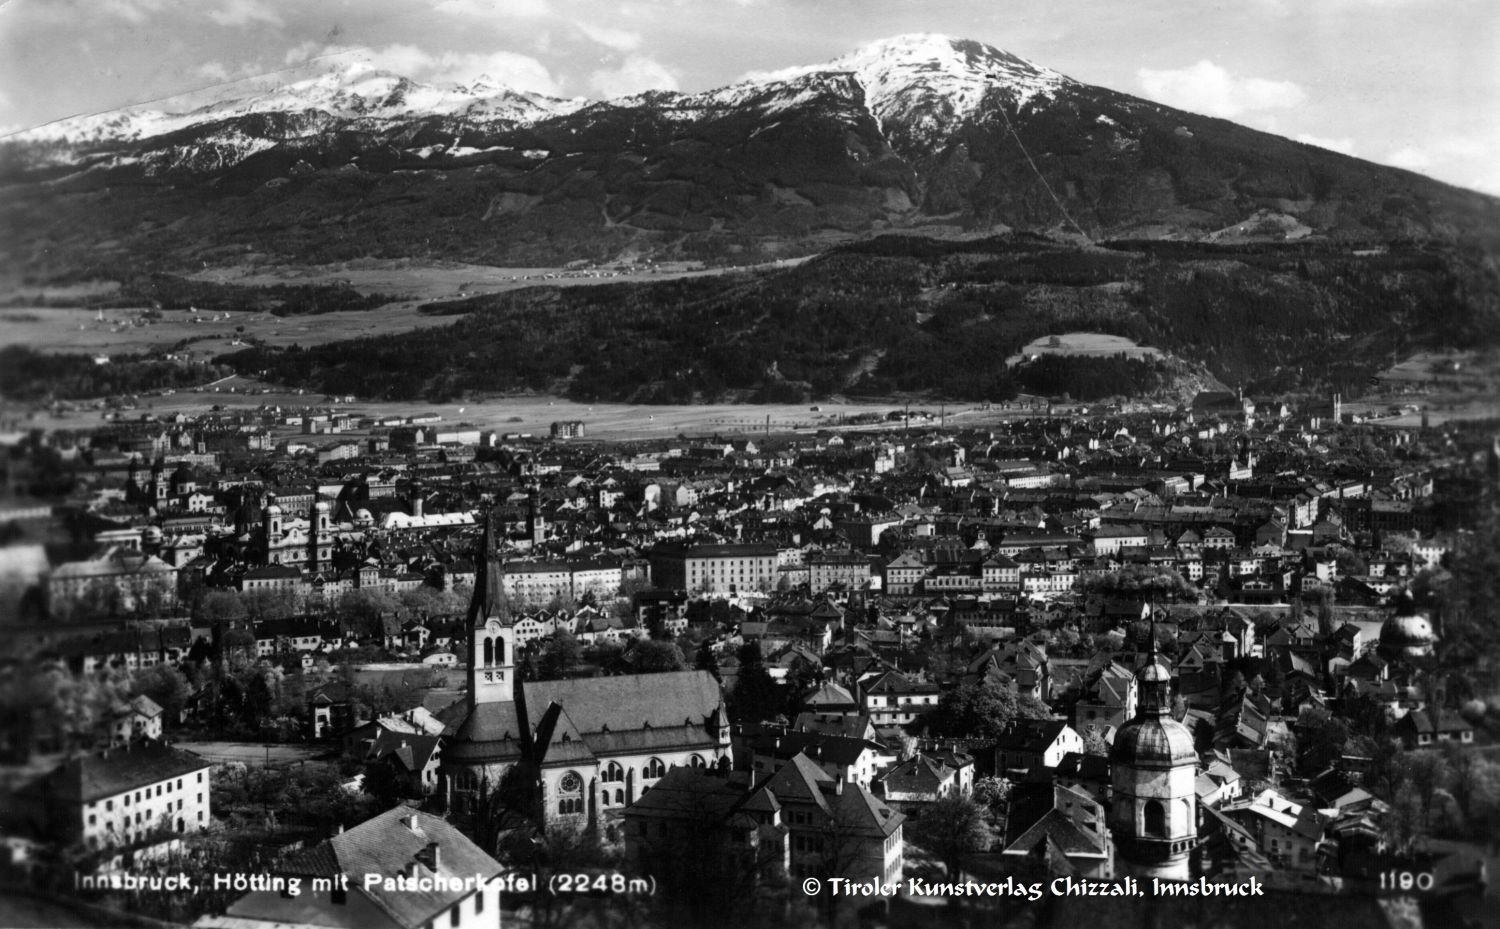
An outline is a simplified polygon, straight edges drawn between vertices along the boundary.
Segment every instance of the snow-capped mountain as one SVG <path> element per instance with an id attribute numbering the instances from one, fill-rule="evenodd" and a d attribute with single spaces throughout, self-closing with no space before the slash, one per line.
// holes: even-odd
<path id="1" fill-rule="evenodd" d="M 282 127 L 275 140 L 345 128 L 376 130 L 437 118 L 520 128 L 580 110 L 591 102 L 581 98 L 561 99 L 510 88 L 485 75 L 469 83 L 426 84 L 357 63 L 351 66 L 306 67 L 172 98 L 160 104 L 138 106 L 58 121 L 17 135 L 16 141 L 89 145 L 138 143 L 207 126 L 225 126 L 223 139 L 199 139 L 229 154 L 239 150 L 246 158 L 269 147 L 256 133 L 226 126 L 234 120 L 276 114 L 300 116 L 296 123 L 262 120 L 259 125 Z M 1071 80 L 1055 72 L 981 43 L 928 34 L 912 34 L 876 42 L 830 62 L 758 74 L 730 86 L 693 94 L 654 92 L 605 102 L 614 108 L 654 108 L 678 122 L 748 106 L 772 113 L 798 107 L 831 93 L 864 110 L 898 142 L 936 148 L 951 127 L 979 116 L 986 98 L 994 94 L 1017 109 L 1048 102 Z M 191 159 L 165 159 L 188 164 Z"/>
<path id="2" fill-rule="evenodd" d="M 911 34 L 875 42 L 827 64 L 796 67 L 759 75 L 733 86 L 702 95 L 701 99 L 719 106 L 734 106 L 758 98 L 770 85 L 789 88 L 788 106 L 797 100 L 796 90 L 834 75 L 850 74 L 862 91 L 864 106 L 883 128 L 888 127 L 916 144 L 936 146 L 955 125 L 979 117 L 985 98 L 995 95 L 1017 109 L 1052 100 L 1063 86 L 1076 83 L 1058 73 L 1011 54 L 980 43 L 932 34 Z"/>
<path id="3" fill-rule="evenodd" d="M 359 65 L 310 69 L 281 74 L 275 79 L 258 78 L 234 82 L 225 88 L 182 95 L 157 105 L 144 105 L 58 121 L 17 135 L 17 140 L 86 143 L 138 141 L 244 117 L 269 114 L 319 114 L 321 125 L 348 120 L 369 125 L 398 123 L 439 116 L 524 124 L 574 111 L 589 102 L 582 99 L 566 100 L 510 88 L 485 75 L 469 83 L 424 84 L 393 73 Z"/>
<path id="4" fill-rule="evenodd" d="M 0 218 L 32 235 L 7 237 L 12 262 L 129 259 L 141 250 L 178 259 L 225 246 L 303 261 L 372 255 L 441 257 L 501 264 L 528 264 L 637 254 L 747 259 L 799 253 L 888 230 L 1033 230 L 1103 238 L 1199 238 L 1253 228 L 1255 235 L 1370 239 L 1493 237 L 1500 224 L 1496 201 L 1417 176 L 1086 84 L 982 43 L 933 35 L 907 35 L 870 44 L 830 62 L 750 75 L 730 86 L 694 93 L 657 91 L 604 101 L 563 100 L 522 92 L 486 80 L 438 86 L 367 68 L 293 70 L 266 82 L 242 82 L 161 104 L 55 123 L 0 144 L 0 181 L 8 187 Z"/>

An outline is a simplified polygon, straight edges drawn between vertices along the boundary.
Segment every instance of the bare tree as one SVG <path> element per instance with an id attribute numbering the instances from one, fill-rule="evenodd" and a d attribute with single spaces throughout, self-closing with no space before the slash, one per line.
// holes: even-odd
<path id="1" fill-rule="evenodd" d="M 912 827 L 912 839 L 933 853 L 943 864 L 950 879 L 961 880 L 963 860 L 970 854 L 987 850 L 992 838 L 983 807 L 967 796 L 953 795 L 941 798 L 923 809 Z"/>

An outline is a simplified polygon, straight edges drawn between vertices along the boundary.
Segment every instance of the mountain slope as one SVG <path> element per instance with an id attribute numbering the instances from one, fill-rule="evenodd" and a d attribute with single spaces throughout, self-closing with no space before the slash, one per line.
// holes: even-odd
<path id="1" fill-rule="evenodd" d="M 654 256 L 743 261 L 810 252 L 884 231 L 1082 231 L 1092 238 L 1194 238 L 1251 224 L 1250 238 L 1325 237 L 1352 241 L 1463 240 L 1497 252 L 1498 201 L 1421 177 L 1081 83 L 982 44 L 932 36 L 903 36 L 866 47 L 834 62 L 771 74 L 702 94 L 653 93 L 592 104 L 516 94 L 493 86 L 433 88 L 376 72 L 314 76 L 166 116 L 136 113 L 52 126 L 0 148 L 1 228 L 0 257 L 34 278 L 121 274 L 144 263 L 162 269 L 247 260 L 318 262 L 369 256 L 454 259 L 504 265 Z"/>

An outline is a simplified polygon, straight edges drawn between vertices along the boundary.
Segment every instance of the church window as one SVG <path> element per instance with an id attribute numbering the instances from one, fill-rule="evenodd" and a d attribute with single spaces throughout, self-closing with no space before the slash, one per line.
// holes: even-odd
<path id="1" fill-rule="evenodd" d="M 623 768 L 616 762 L 611 762 L 606 766 L 601 779 L 606 782 L 614 782 L 623 781 L 625 776 Z"/>
<path id="2" fill-rule="evenodd" d="M 705 767 L 705 762 L 702 756 L 694 754 L 689 757 L 689 764 L 694 768 L 701 768 Z"/>
<path id="3" fill-rule="evenodd" d="M 644 778 L 649 779 L 655 779 L 663 777 L 666 771 L 664 763 L 658 758 L 652 757 L 646 766 Z"/>
<path id="4" fill-rule="evenodd" d="M 1143 825 L 1145 836 L 1162 837 L 1166 835 L 1165 811 L 1160 801 L 1156 800 L 1149 800 L 1143 808 Z"/>
<path id="5" fill-rule="evenodd" d="M 568 771 L 562 777 L 559 782 L 559 794 L 558 811 L 560 815 L 574 814 L 584 812 L 584 803 L 582 795 L 582 780 L 576 772 Z"/>
<path id="6" fill-rule="evenodd" d="M 483 645 L 483 665 L 488 666 L 494 664 L 493 646 L 492 641 L 489 637 L 485 637 Z"/>

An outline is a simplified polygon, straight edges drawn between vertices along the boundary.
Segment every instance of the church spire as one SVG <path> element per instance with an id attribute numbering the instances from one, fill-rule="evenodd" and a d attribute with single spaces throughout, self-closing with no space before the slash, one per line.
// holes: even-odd
<path id="1" fill-rule="evenodd" d="M 485 514 L 476 562 L 476 572 L 473 592 L 467 618 L 469 628 L 483 627 L 489 617 L 505 613 L 506 598 L 503 587 L 503 569 L 497 549 L 498 545 L 494 528 L 495 513 L 493 508 Z"/>

